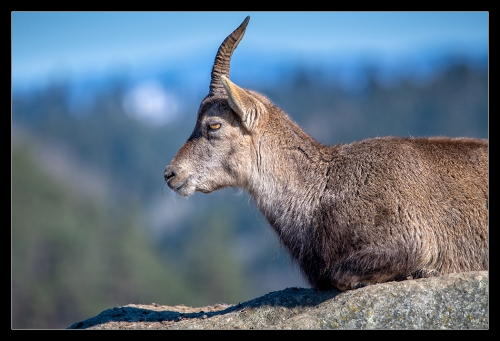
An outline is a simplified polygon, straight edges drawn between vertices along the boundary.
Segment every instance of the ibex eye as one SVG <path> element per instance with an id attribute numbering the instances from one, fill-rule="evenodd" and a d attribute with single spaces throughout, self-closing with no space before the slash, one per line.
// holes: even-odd
<path id="1" fill-rule="evenodd" d="M 211 123 L 213 124 L 209 124 L 209 128 L 212 130 L 216 130 L 220 128 L 221 126 L 221 124 L 219 123 Z"/>

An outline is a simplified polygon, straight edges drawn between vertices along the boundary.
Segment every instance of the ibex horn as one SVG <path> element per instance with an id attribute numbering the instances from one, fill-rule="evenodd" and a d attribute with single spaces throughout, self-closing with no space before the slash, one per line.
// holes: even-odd
<path id="1" fill-rule="evenodd" d="M 229 78 L 230 62 L 233 52 L 236 48 L 244 35 L 246 28 L 250 18 L 248 15 L 240 26 L 233 31 L 223 42 L 219 48 L 215 58 L 213 67 L 211 73 L 211 80 L 208 97 L 225 92 L 220 80 L 221 75 L 224 75 Z"/>

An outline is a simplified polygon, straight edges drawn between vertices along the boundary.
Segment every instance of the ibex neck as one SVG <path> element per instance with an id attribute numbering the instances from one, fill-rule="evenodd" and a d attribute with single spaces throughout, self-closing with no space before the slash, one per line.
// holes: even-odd
<path id="1" fill-rule="evenodd" d="M 306 134 L 291 121 L 286 126 L 264 132 L 256 143 L 257 160 L 253 178 L 249 187 L 249 192 L 264 215 L 285 243 L 288 236 L 295 238 L 301 235 L 301 231 L 306 232 L 312 225 L 313 212 L 317 206 L 326 185 L 325 181 L 330 163 L 328 159 L 329 148 L 322 145 Z"/>

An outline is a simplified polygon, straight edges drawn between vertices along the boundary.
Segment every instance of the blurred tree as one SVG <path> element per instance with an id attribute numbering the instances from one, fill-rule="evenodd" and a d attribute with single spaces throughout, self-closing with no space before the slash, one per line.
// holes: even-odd
<path id="1" fill-rule="evenodd" d="M 14 146 L 12 153 L 12 328 L 65 328 L 77 321 L 94 316 L 103 310 L 113 306 L 131 303 L 146 303 L 177 304 L 196 301 L 193 290 L 180 273 L 176 272 L 174 267 L 161 259 L 138 228 L 137 208 L 128 207 L 126 212 L 110 212 L 105 203 L 94 198 L 84 197 L 66 187 L 59 181 L 41 171 L 30 155 L 28 146 Z"/>
<path id="2" fill-rule="evenodd" d="M 347 143 L 369 137 L 389 135 L 406 136 L 428 136 L 433 135 L 464 136 L 488 138 L 488 68 L 473 68 L 465 63 L 458 61 L 438 70 L 424 81 L 416 80 L 408 76 L 401 76 L 392 83 L 386 84 L 379 79 L 378 73 L 373 66 L 368 67 L 365 73 L 365 80 L 360 80 L 357 89 L 348 89 L 336 78 L 319 77 L 316 70 L 307 71 L 302 67 L 296 71 L 284 76 L 278 87 L 258 89 L 281 107 L 310 134 L 321 142 L 331 144 L 342 142 Z"/>
<path id="3" fill-rule="evenodd" d="M 202 300 L 197 303 L 204 306 L 219 302 L 234 303 L 241 299 L 249 289 L 249 284 L 243 279 L 249 275 L 245 274 L 235 258 L 237 253 L 235 249 L 235 233 L 237 229 L 233 222 L 232 213 L 227 211 L 222 214 L 218 212 L 211 212 L 203 223 L 198 223 L 196 227 L 191 230 L 192 235 L 187 237 L 189 241 L 179 257 L 186 268 L 186 274 L 196 291 L 202 293 Z"/>

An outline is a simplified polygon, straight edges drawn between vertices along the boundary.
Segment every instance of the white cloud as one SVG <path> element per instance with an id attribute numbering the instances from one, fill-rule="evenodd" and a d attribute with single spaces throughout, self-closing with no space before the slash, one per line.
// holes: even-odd
<path id="1" fill-rule="evenodd" d="M 148 124 L 159 125 L 167 124 L 175 120 L 178 115 L 179 109 L 179 103 L 175 95 L 165 90 L 161 84 L 155 80 L 147 80 L 138 84 L 129 91 L 125 96 L 123 100 L 123 106 L 126 113 Z"/>

